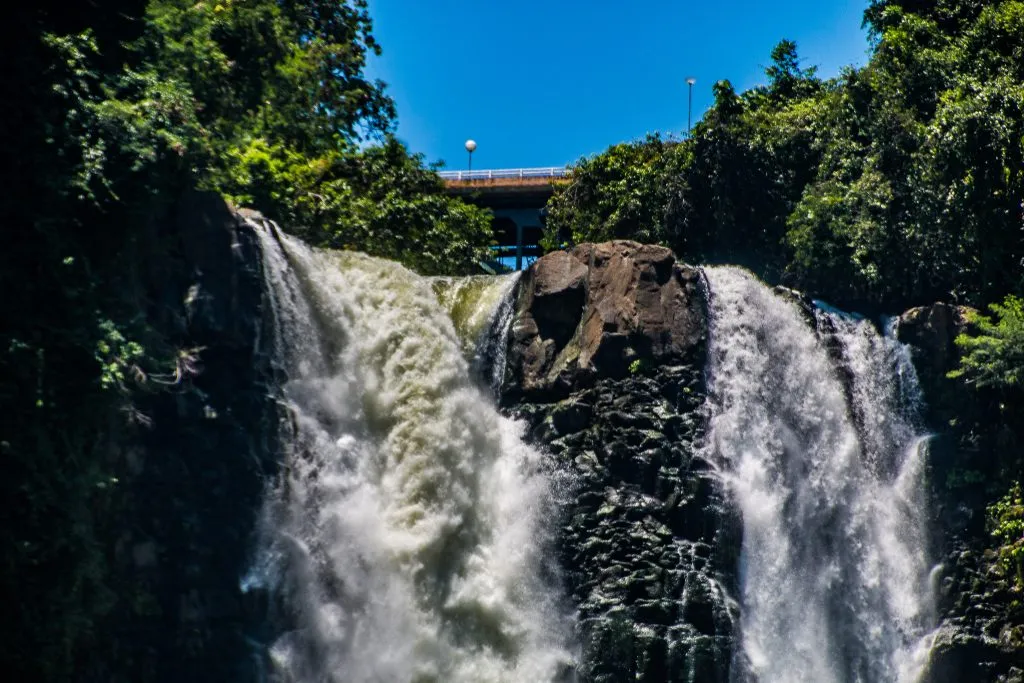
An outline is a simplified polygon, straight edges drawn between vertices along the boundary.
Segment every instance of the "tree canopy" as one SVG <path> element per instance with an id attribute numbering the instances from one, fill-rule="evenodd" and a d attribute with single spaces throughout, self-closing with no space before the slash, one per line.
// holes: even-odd
<path id="1" fill-rule="evenodd" d="M 771 280 L 782 281 L 852 308 L 893 310 L 945 298 L 980 307 L 1024 286 L 1024 52 L 1024 2 L 977 2 L 948 0 L 941 2 L 875 1 L 864 14 L 873 52 L 864 68 L 847 68 L 837 77 L 822 81 L 813 67 L 803 66 L 793 41 L 781 41 L 772 51 L 764 85 L 738 94 L 726 80 L 714 85 L 715 102 L 688 138 L 669 145 L 645 140 L 618 146 L 576 165 L 570 183 L 550 203 L 549 240 L 571 233 L 574 240 L 603 238 L 607 233 L 605 217 L 629 215 L 634 206 L 664 207 L 655 219 L 639 222 L 636 237 L 659 240 L 690 260 L 743 263 Z M 656 175 L 639 184 L 632 178 L 642 171 Z M 632 166 L 622 160 L 643 159 Z"/>
<path id="2" fill-rule="evenodd" d="M 976 313 L 970 314 L 970 321 L 978 328 L 975 335 L 964 333 L 957 337 L 956 342 L 964 353 L 960 367 L 949 374 L 953 377 L 966 377 L 968 381 L 979 387 L 1024 388 L 1024 300 L 1009 294 L 1002 303 L 992 303 L 990 308 L 996 319 Z"/>

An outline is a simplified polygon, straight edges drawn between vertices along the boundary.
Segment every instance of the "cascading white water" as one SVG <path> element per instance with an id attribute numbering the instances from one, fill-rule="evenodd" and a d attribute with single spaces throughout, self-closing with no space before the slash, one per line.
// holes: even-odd
<path id="1" fill-rule="evenodd" d="M 916 395 L 916 384 L 905 351 L 893 340 L 881 338 L 870 324 L 830 312 L 818 312 L 822 327 L 840 349 L 840 363 L 849 380 L 846 389 L 827 350 L 794 304 L 777 295 L 747 272 L 736 268 L 708 268 L 710 331 L 707 457 L 715 463 L 742 517 L 743 538 L 740 558 L 741 620 L 737 680 L 768 683 L 911 683 L 922 670 L 933 616 L 927 544 L 923 462 L 926 439 L 916 432 L 906 403 Z"/>
<path id="2" fill-rule="evenodd" d="M 454 323 L 457 332 L 462 340 L 464 351 L 473 358 L 475 369 L 487 378 L 493 392 L 497 393 L 504 375 L 506 363 L 507 338 L 514 314 L 514 299 L 511 295 L 522 273 L 516 272 L 499 276 L 437 277 L 432 279 L 435 292 Z"/>
<path id="3" fill-rule="evenodd" d="M 452 321 L 440 304 L 430 282 L 394 263 L 352 253 L 314 250 L 293 239 L 259 228 L 284 374 L 284 395 L 293 419 L 281 483 L 267 495 L 262 549 L 243 587 L 263 586 L 282 604 L 289 630 L 273 644 L 271 654 L 279 680 L 291 682 L 471 683 L 553 681 L 572 667 L 569 637 L 573 625 L 560 604 L 556 572 L 547 554 L 552 486 L 542 470 L 540 454 L 522 442 L 519 425 L 501 416 L 473 378 Z M 511 284 L 492 302 L 496 308 Z"/>

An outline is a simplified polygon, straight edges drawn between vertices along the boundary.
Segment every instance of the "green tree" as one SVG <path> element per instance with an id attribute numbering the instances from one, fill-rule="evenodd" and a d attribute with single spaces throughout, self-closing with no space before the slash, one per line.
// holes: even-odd
<path id="1" fill-rule="evenodd" d="M 197 182 L 280 220 L 285 227 L 318 245 L 360 250 L 398 260 L 426 274 L 470 272 L 491 240 L 487 213 L 446 194 L 436 174 L 389 135 L 394 121 L 394 104 L 384 92 L 384 83 L 365 77 L 367 56 L 379 53 L 364 0 L 337 2 L 309 0 L 294 3 L 250 2 L 193 3 L 187 0 L 154 0 L 147 11 L 147 30 L 138 45 L 152 73 L 192 94 L 197 121 L 204 132 L 194 139 L 206 145 L 205 156 L 197 162 Z M 376 145 L 360 148 L 363 137 L 378 141 Z"/>
<path id="2" fill-rule="evenodd" d="M 786 259 L 782 243 L 786 228 L 785 219 L 799 198 L 799 192 L 811 172 L 818 153 L 814 146 L 815 112 L 810 100 L 802 96 L 779 100 L 768 91 L 759 89 L 738 95 L 727 80 L 714 86 L 715 103 L 692 133 L 693 162 L 686 170 L 687 183 L 691 190 L 685 228 L 691 251 L 704 261 L 736 263 L 750 267 L 770 279 L 779 277 Z"/>
<path id="3" fill-rule="evenodd" d="M 550 205 L 548 244 L 556 245 L 558 231 L 577 240 L 625 237 L 668 244 L 686 259 L 744 264 L 770 280 L 781 280 L 847 307 L 889 311 L 942 299 L 982 306 L 1022 287 L 1024 253 L 1024 59 L 1019 38 L 1024 32 L 1024 3 L 1018 1 L 942 0 L 938 2 L 888 0 L 873 2 L 864 15 L 873 46 L 867 66 L 849 69 L 825 82 L 801 63 L 795 43 L 783 40 L 772 51 L 764 85 L 738 94 L 726 80 L 714 85 L 715 101 L 689 137 L 671 146 L 645 142 L 619 145 L 577 164 L 571 184 L 557 192 Z"/>
<path id="4" fill-rule="evenodd" d="M 787 39 L 779 42 L 770 52 L 771 62 L 765 72 L 769 80 L 768 89 L 772 96 L 781 99 L 786 99 L 810 92 L 817 88 L 821 83 L 814 77 L 818 68 L 812 67 L 805 69 L 800 66 L 800 60 L 795 42 Z"/>
<path id="5" fill-rule="evenodd" d="M 557 187 L 549 203 L 544 245 L 550 249 L 565 241 L 575 242 L 632 239 L 644 242 L 674 243 L 679 240 L 687 190 L 682 172 L 689 162 L 688 148 L 677 140 L 648 135 L 644 140 L 616 145 L 601 154 L 581 160 L 573 168 L 568 182 Z"/>
<path id="6" fill-rule="evenodd" d="M 987 513 L 990 537 L 999 544 L 996 550 L 999 559 L 1005 568 L 1013 572 L 1014 583 L 1018 589 L 1024 588 L 1024 493 L 1019 482 L 1015 482 L 1002 498 L 989 506 Z"/>
<path id="7" fill-rule="evenodd" d="M 490 212 L 449 197 L 439 176 L 424 165 L 421 156 L 409 154 L 405 147 L 390 135 L 381 144 L 364 149 L 325 153 L 311 158 L 279 144 L 275 145 L 262 138 L 253 139 L 245 148 L 235 151 L 223 189 L 237 203 L 262 208 L 268 215 L 279 217 L 291 231 L 314 244 L 344 249 L 354 249 L 399 261 L 424 274 L 472 273 L 486 256 L 486 246 L 491 243 Z"/>
<path id="8" fill-rule="evenodd" d="M 950 377 L 963 377 L 976 387 L 1024 388 L 1024 300 L 1009 294 L 1001 303 L 994 303 L 989 306 L 996 319 L 976 313 L 970 314 L 969 320 L 977 329 L 976 334 L 961 334 L 956 339 L 956 343 L 963 353 L 959 368 L 950 373 Z"/>
<path id="9" fill-rule="evenodd" d="M 151 0 L 147 11 L 146 30 L 137 46 L 147 65 L 163 79 L 184 84 L 202 106 L 199 110 L 201 124 L 215 132 L 219 142 L 229 144 L 247 135 L 260 135 L 306 154 L 335 149 L 343 142 L 363 134 L 375 136 L 392 129 L 395 105 L 384 92 L 384 83 L 368 79 L 364 72 L 368 55 L 381 53 L 373 37 L 365 0 L 276 2 L 232 0 L 199 4 L 188 0 Z"/>

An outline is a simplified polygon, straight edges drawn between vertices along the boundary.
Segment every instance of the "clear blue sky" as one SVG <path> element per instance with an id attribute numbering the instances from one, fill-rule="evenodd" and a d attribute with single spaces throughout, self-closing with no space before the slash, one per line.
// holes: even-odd
<path id="1" fill-rule="evenodd" d="M 636 139 L 650 132 L 684 132 L 687 117 L 686 76 L 695 76 L 693 114 L 695 123 L 711 102 L 711 85 L 727 77 L 739 91 L 762 83 L 771 48 L 782 38 L 796 40 L 804 65 L 817 65 L 823 77 L 835 75 L 842 66 L 867 61 L 867 40 L 860 23 L 868 0 L 720 0 L 716 2 L 641 0 L 369 0 L 375 35 L 385 52 L 370 64 L 370 74 L 385 81 L 399 111 L 398 136 L 429 161 L 444 160 L 448 169 L 466 168 L 465 139 L 476 139 L 473 168 L 506 168 L 562 165 L 621 141 Z"/>

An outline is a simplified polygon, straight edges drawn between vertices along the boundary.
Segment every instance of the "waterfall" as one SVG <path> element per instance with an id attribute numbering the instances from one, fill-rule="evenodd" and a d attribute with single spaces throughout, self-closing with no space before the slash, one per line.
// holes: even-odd
<path id="1" fill-rule="evenodd" d="M 707 457 L 715 464 L 743 520 L 739 575 L 741 613 L 736 680 L 768 683 L 912 683 L 922 670 L 934 619 L 928 561 L 924 459 L 927 439 L 915 428 L 916 381 L 905 350 L 891 338 L 880 336 L 871 324 L 827 309 L 816 312 L 820 338 L 796 304 L 777 295 L 740 268 L 707 268 L 710 329 Z"/>
<path id="2" fill-rule="evenodd" d="M 520 425 L 499 415 L 486 389 L 475 380 L 454 323 L 439 301 L 431 282 L 394 263 L 354 253 L 317 250 L 260 225 L 265 274 L 275 319 L 284 403 L 291 420 L 284 428 L 283 476 L 267 493 L 261 547 L 242 589 L 266 591 L 279 614 L 280 634 L 269 647 L 276 680 L 291 683 L 323 682 L 456 683 L 553 681 L 569 674 L 573 661 L 569 638 L 573 624 L 561 602 L 551 544 L 552 479 L 545 473 L 540 453 L 523 443 Z M 479 337 L 507 297 L 515 280 L 499 280 L 458 324 Z"/>
<path id="3" fill-rule="evenodd" d="M 473 359 L 473 367 L 479 376 L 486 378 L 496 396 L 500 389 L 506 366 L 507 339 L 515 310 L 515 300 L 512 294 L 522 273 L 518 272 L 497 276 L 438 277 L 432 279 L 434 289 L 442 305 L 448 312 L 462 341 L 464 352 Z"/>

